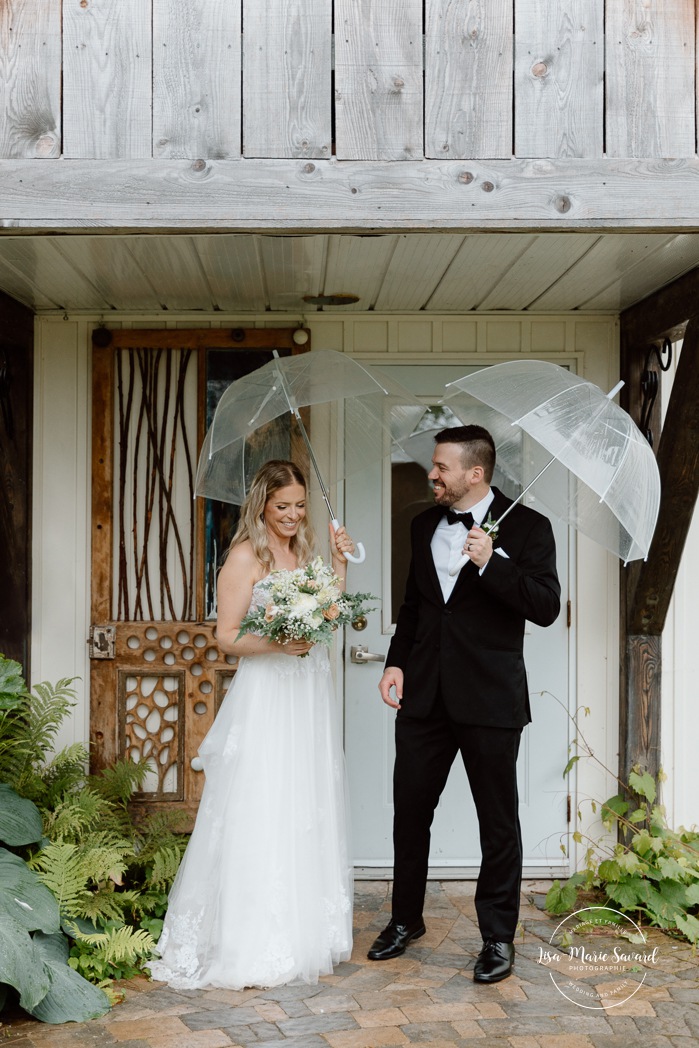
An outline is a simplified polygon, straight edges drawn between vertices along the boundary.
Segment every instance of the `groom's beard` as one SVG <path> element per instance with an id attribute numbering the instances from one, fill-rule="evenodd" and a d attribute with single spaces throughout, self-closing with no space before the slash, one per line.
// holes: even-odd
<path id="1" fill-rule="evenodd" d="M 458 489 L 454 489 L 440 485 L 433 485 L 433 491 L 435 504 L 441 507 L 450 508 L 468 493 L 469 487 L 465 486 L 462 490 Z"/>

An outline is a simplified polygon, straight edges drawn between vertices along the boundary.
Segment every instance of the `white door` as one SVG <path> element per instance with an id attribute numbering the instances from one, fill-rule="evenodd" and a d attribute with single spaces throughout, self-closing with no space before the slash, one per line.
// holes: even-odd
<path id="1" fill-rule="evenodd" d="M 375 466 L 346 481 L 346 519 L 349 532 L 367 547 L 366 563 L 350 568 L 349 588 L 373 592 L 381 599 L 381 609 L 370 614 L 365 630 L 346 629 L 344 660 L 345 684 L 345 744 L 349 776 L 355 866 L 375 874 L 392 868 L 392 778 L 395 713 L 380 700 L 377 687 L 384 666 L 380 661 L 352 662 L 351 647 L 360 646 L 373 655 L 385 656 L 394 627 L 409 556 L 409 522 L 415 514 L 433 503 L 425 473 L 417 466 L 395 463 Z M 526 875 L 564 874 L 567 870 L 560 847 L 568 816 L 567 784 L 562 775 L 568 759 L 569 727 L 569 647 L 571 640 L 566 609 L 569 596 L 569 528 L 553 520 L 562 590 L 562 610 L 557 622 L 546 630 L 527 624 L 525 650 L 534 723 L 524 730 L 518 766 Z M 430 863 L 432 876 L 469 876 L 480 864 L 477 822 L 463 765 L 457 757 L 433 823 Z M 409 364 L 383 368 L 430 405 L 437 405 L 445 384 L 471 370 L 462 365 Z"/>

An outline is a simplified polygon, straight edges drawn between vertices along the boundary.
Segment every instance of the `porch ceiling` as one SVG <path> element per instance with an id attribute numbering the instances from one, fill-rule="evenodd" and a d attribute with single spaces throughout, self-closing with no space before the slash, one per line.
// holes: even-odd
<path id="1" fill-rule="evenodd" d="M 319 308 L 332 312 L 376 310 L 380 312 L 555 311 L 621 311 L 699 264 L 699 233 L 494 233 L 467 235 L 457 233 L 268 235 L 263 234 L 0 236 L 0 290 L 37 311 L 200 311 L 312 313 Z M 355 305 L 316 307 L 305 302 L 303 296 L 340 294 L 358 295 Z"/>

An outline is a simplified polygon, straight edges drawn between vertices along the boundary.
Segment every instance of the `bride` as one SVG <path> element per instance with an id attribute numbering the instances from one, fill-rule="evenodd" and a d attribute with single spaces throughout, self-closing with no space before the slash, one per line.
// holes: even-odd
<path id="1" fill-rule="evenodd" d="M 315 539 L 306 514 L 306 485 L 302 474 L 291 461 L 267 461 L 255 477 L 218 582 L 217 646 L 240 657 L 237 671 L 213 726 L 198 750 L 207 778 L 194 830 L 170 894 L 169 906 L 158 948 L 161 959 L 150 963 L 151 976 L 178 988 L 215 987 L 270 987 L 293 981 L 312 984 L 351 954 L 352 944 L 352 876 L 348 858 L 344 758 L 333 724 L 333 693 L 327 649 L 298 639 L 283 645 L 252 634 L 237 637 L 241 621 L 250 608 L 264 604 L 267 578 L 272 570 L 293 570 L 312 560 Z M 333 571 L 343 580 L 353 543 L 342 527 L 336 534 L 330 528 Z"/>

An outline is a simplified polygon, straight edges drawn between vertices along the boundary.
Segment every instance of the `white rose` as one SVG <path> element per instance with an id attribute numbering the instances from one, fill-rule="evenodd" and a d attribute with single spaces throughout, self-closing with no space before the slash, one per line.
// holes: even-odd
<path id="1" fill-rule="evenodd" d="M 299 594 L 292 602 L 290 610 L 290 615 L 297 617 L 301 617 L 315 610 L 318 606 L 318 602 L 315 596 L 311 594 Z"/>

